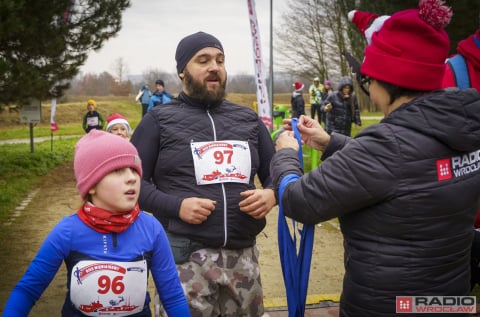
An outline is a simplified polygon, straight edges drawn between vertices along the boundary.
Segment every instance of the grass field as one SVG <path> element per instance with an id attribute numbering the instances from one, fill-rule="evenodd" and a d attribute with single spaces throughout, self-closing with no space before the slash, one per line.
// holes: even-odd
<path id="1" fill-rule="evenodd" d="M 134 129 L 141 119 L 141 106 L 134 101 L 134 97 L 111 97 L 69 96 L 63 99 L 67 102 L 57 104 L 55 120 L 60 129 L 54 132 L 50 132 L 50 101 L 43 101 L 41 111 L 41 122 L 32 126 L 20 123 L 20 114 L 16 112 L 10 112 L 4 108 L 0 115 L 0 141 L 16 139 L 30 139 L 31 135 L 35 141 L 42 137 L 45 141 L 37 143 L 26 143 L 4 144 L 0 145 L 0 220 L 6 218 L 9 213 L 34 186 L 40 176 L 48 174 L 52 169 L 60 164 L 73 160 L 73 149 L 78 138 L 84 134 L 81 124 L 86 110 L 86 101 L 93 98 L 97 103 L 97 109 L 105 119 L 112 113 L 117 112 L 127 117 L 131 125 Z M 256 100 L 256 94 L 228 94 L 228 100 L 251 108 Z M 360 129 L 353 127 L 354 135 L 366 126 L 378 122 L 379 113 L 362 114 L 364 124 Z M 275 95 L 274 105 L 282 104 L 288 105 L 290 101 L 290 94 Z M 311 160 L 310 151 L 306 150 L 305 166 L 309 169 Z M 370 115 L 378 118 L 369 120 Z"/>

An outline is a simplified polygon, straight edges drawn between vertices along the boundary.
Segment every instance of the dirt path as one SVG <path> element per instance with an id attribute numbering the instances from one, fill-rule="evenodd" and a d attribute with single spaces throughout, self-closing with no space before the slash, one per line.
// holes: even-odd
<path id="1" fill-rule="evenodd" d="M 2 310 L 10 292 L 29 264 L 46 236 L 57 222 L 63 217 L 75 212 L 80 203 L 76 188 L 72 164 L 68 164 L 55 169 L 50 175 L 43 177 L 33 198 L 11 213 L 15 217 L 1 225 L 0 236 L 0 291 L 0 311 Z M 334 300 L 338 301 L 343 273 L 343 254 L 342 237 L 335 222 L 331 222 L 316 226 L 314 250 L 311 268 L 307 303 L 315 303 L 321 300 Z M 261 270 L 265 296 L 265 304 L 266 308 L 286 306 L 285 292 L 278 253 L 277 236 L 277 210 L 275 209 L 268 216 L 268 224 L 264 231 L 258 237 L 258 244 L 260 251 Z M 43 317 L 58 316 L 63 303 L 66 289 L 66 272 L 63 265 L 55 278 L 40 299 L 29 316 Z"/>

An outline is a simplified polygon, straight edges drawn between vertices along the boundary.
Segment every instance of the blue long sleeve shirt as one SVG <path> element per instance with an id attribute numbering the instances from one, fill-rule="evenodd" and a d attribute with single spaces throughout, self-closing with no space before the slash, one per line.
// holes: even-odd
<path id="1" fill-rule="evenodd" d="M 80 220 L 77 214 L 63 218 L 54 228 L 46 238 L 24 275 L 14 288 L 7 302 L 2 317 L 15 317 L 28 316 L 29 312 L 53 279 L 64 260 L 67 266 L 69 281 L 67 281 L 68 291 L 62 313 L 62 317 L 73 316 L 85 316 L 73 306 L 69 296 L 71 285 L 74 281 L 69 280 L 75 265 L 81 260 L 128 262 L 141 260 L 146 260 L 148 270 L 151 272 L 162 303 L 169 316 L 190 316 L 187 302 L 180 283 L 170 247 L 163 228 L 159 222 L 151 215 L 141 212 L 135 222 L 130 225 L 128 229 L 120 233 L 100 233 L 92 229 Z M 143 311 L 133 316 L 150 316 L 147 295 Z"/>

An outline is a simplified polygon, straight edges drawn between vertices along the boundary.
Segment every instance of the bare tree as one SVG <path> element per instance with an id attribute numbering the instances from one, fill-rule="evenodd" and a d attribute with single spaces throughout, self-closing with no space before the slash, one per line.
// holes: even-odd
<path id="1" fill-rule="evenodd" d="M 276 64 L 281 70 L 289 72 L 309 81 L 314 77 L 319 76 L 323 79 L 345 75 L 349 72 L 342 54 L 342 52 L 350 45 L 347 33 L 348 26 L 345 9 L 349 5 L 354 8 L 353 1 L 312 0 L 298 1 L 291 0 L 288 5 L 291 10 L 283 15 L 282 24 L 276 35 L 278 41 L 275 47 L 280 57 Z"/>
<path id="2" fill-rule="evenodd" d="M 177 74 L 169 73 L 162 71 L 158 69 L 148 69 L 142 73 L 143 81 L 141 84 L 149 84 L 151 91 L 155 90 L 155 80 L 160 79 L 164 81 L 166 91 L 174 95 L 176 95 L 181 89 L 181 82 Z"/>
<path id="3" fill-rule="evenodd" d="M 126 62 L 123 57 L 118 57 L 118 58 L 114 60 L 111 67 L 112 69 L 113 74 L 116 80 L 121 83 L 121 82 L 125 81 L 129 70 L 128 71 L 128 66 Z"/>
<path id="4" fill-rule="evenodd" d="M 363 57 L 363 50 L 366 43 L 361 35 L 348 20 L 347 16 L 349 11 L 355 9 L 359 1 L 351 0 L 307 0 L 299 1 L 289 0 L 290 11 L 283 15 L 283 23 L 276 35 L 278 40 L 275 47 L 280 57 L 276 62 L 278 68 L 300 77 L 308 83 L 318 75 L 322 80 L 331 79 L 335 84 L 341 76 L 352 76 L 350 68 L 343 54 L 344 51 L 352 52 L 355 57 L 361 61 Z M 372 110 L 369 100 L 360 93 L 358 86 L 355 82 L 355 90 L 358 96 L 361 109 Z"/>

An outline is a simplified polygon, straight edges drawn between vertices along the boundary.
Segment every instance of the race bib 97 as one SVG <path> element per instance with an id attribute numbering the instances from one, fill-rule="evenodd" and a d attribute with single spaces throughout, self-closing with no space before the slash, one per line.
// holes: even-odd
<path id="1" fill-rule="evenodd" d="M 197 185 L 204 185 L 208 184 L 230 182 L 245 183 L 249 183 L 251 171 L 251 156 L 248 142 L 244 141 L 226 140 L 224 141 L 200 142 L 192 142 L 191 147 L 194 164 Z"/>

